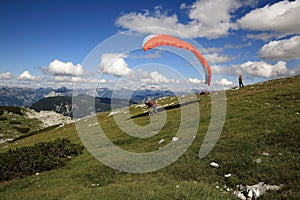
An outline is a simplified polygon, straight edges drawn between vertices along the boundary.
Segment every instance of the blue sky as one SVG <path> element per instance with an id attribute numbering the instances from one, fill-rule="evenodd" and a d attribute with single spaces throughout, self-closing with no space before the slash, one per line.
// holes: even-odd
<path id="1" fill-rule="evenodd" d="M 244 83 L 249 84 L 270 79 L 295 75 L 300 73 L 300 8 L 300 0 L 292 1 L 269 1 L 265 0 L 255 1 L 230 0 L 168 1 L 149 0 L 145 1 L 132 0 L 126 1 L 79 1 L 73 0 L 29 1 L 1 0 L 0 5 L 0 86 L 59 87 L 63 86 L 71 87 L 74 81 L 79 87 L 93 87 L 99 83 L 103 87 L 112 87 L 122 76 L 129 81 L 121 85 L 128 88 L 134 81 L 136 85 L 149 85 L 153 84 L 164 85 L 180 85 L 184 79 L 196 88 L 203 87 L 204 73 L 193 70 L 193 65 L 202 67 L 188 52 L 166 48 L 153 49 L 148 52 L 143 52 L 141 48 L 125 52 L 126 46 L 130 46 L 129 42 L 139 45 L 144 37 L 150 34 L 168 33 L 187 41 L 194 42 L 210 63 L 213 71 L 213 84 L 217 87 L 232 87 L 237 85 L 237 75 L 242 74 L 244 78 Z M 116 45 L 114 38 L 122 39 L 124 30 L 130 37 Z M 182 75 L 182 80 L 172 77 L 173 71 Z M 191 63 L 184 60 L 185 56 L 190 57 Z M 109 47 L 104 47 L 105 40 Z M 184 36 L 176 33 L 184 33 Z"/>

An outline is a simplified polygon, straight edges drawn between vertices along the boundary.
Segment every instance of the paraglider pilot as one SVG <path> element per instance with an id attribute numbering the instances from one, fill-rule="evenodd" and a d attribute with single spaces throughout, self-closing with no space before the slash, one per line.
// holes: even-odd
<path id="1" fill-rule="evenodd" d="M 149 97 L 148 96 L 148 100 L 145 104 L 148 106 L 149 110 L 149 113 L 153 114 L 158 112 L 156 108 L 157 108 L 157 104 Z"/>

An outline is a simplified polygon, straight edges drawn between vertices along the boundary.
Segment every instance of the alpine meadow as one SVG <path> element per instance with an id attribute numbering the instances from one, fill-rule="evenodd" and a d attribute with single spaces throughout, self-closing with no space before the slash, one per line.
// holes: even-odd
<path id="1" fill-rule="evenodd" d="M 82 149 L 82 143 L 77 133 L 74 123 L 57 126 L 48 129 L 34 130 L 33 134 L 24 133 L 23 137 L 1 144 L 1 156 L 8 155 L 7 152 L 17 152 L 24 155 L 23 160 L 32 154 L 26 154 L 26 151 L 33 151 L 32 148 L 60 148 L 60 142 L 64 142 L 66 149 L 56 149 L 46 161 L 53 164 L 62 162 L 64 163 L 55 167 L 44 168 L 29 175 L 16 173 L 12 178 L 1 179 L 0 186 L 0 193 L 1 199 L 97 199 L 117 200 L 130 199 L 145 199 L 178 200 L 187 199 L 191 200 L 208 199 L 214 200 L 225 199 L 238 199 L 234 192 L 238 190 L 237 185 L 254 185 L 262 182 L 266 184 L 278 186 L 279 190 L 268 190 L 258 198 L 262 200 L 277 199 L 300 199 L 300 157 L 299 153 L 300 145 L 300 75 L 287 78 L 276 79 L 245 86 L 245 87 L 226 90 L 227 107 L 225 124 L 220 137 L 216 145 L 206 157 L 199 159 L 198 154 L 210 121 L 211 111 L 210 95 L 197 95 L 198 101 L 183 105 L 187 107 L 197 104 L 200 110 L 200 121 L 197 134 L 189 149 L 177 160 L 169 166 L 153 172 L 145 173 L 127 173 L 110 168 L 95 159 L 86 149 Z M 111 115 L 112 111 L 101 112 L 97 114 L 98 121 L 108 137 L 115 145 L 132 152 L 148 152 L 156 150 L 171 142 L 178 128 L 181 116 L 180 112 L 181 106 L 166 108 L 167 120 L 162 130 L 152 137 L 146 139 L 138 138 L 124 134 L 118 127 Z M 144 111 L 135 105 L 131 105 L 129 109 L 131 116 L 140 116 L 133 119 L 136 124 L 144 126 L 150 123 L 149 115 L 140 115 Z M 19 114 L 5 115 L 8 113 L 2 113 L 1 120 L 1 130 L 6 129 L 6 124 Z M 4 177 L 4 169 L 19 156 L 12 156 L 10 160 L 1 159 L 1 177 Z M 176 98 L 166 97 L 163 102 L 159 98 L 156 103 L 162 106 L 173 101 L 176 106 Z M 56 151 L 69 155 L 60 161 L 49 158 L 57 156 Z M 31 122 L 19 117 L 20 124 L 29 126 Z M 17 168 L 13 166 L 11 171 L 12 175 Z M 218 167 L 211 166 L 212 162 L 217 163 Z M 85 118 L 85 123 L 90 123 L 89 118 Z M 32 121 L 32 123 L 38 124 L 40 122 Z M 27 167 L 33 163 L 27 162 Z M 11 124 L 11 126 L 18 126 L 18 124 Z M 116 116 L 123 113 L 115 113 Z"/>

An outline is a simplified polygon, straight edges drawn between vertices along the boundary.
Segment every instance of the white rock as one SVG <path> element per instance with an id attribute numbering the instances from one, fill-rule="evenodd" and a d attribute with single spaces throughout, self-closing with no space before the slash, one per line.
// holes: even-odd
<path id="1" fill-rule="evenodd" d="M 53 111 L 44 111 L 36 112 L 33 110 L 27 109 L 27 112 L 25 113 L 27 118 L 31 119 L 35 118 L 43 122 L 43 127 L 54 126 L 52 125 L 63 124 L 68 124 L 74 122 L 71 118 L 55 112 Z"/>
<path id="2" fill-rule="evenodd" d="M 239 198 L 243 200 L 250 199 L 256 199 L 258 198 L 264 193 L 268 190 L 279 190 L 281 186 L 273 185 L 268 185 L 263 182 L 261 182 L 255 185 L 250 186 L 246 185 L 247 186 L 237 185 L 238 191 L 234 191 L 234 194 Z"/>
<path id="3" fill-rule="evenodd" d="M 259 158 L 252 160 L 258 164 L 261 163 L 261 159 Z"/>
<path id="4" fill-rule="evenodd" d="M 159 142 L 160 145 L 162 143 L 166 140 L 163 139 L 162 138 Z"/>
<path id="5" fill-rule="evenodd" d="M 210 166 L 217 168 L 219 167 L 219 164 L 215 162 L 212 162 L 211 161 Z"/>
<path id="6" fill-rule="evenodd" d="M 265 156 L 270 156 L 270 153 L 266 152 L 263 152 L 262 155 Z"/>
<path id="7" fill-rule="evenodd" d="M 243 200 L 247 200 L 245 196 L 240 192 L 238 191 L 234 191 L 234 195 L 238 197 L 239 199 Z"/>
<path id="8" fill-rule="evenodd" d="M 231 176 L 231 173 L 227 174 L 223 175 L 227 178 Z"/>
<path id="9" fill-rule="evenodd" d="M 151 133 L 155 134 L 159 133 L 159 131 L 152 131 Z"/>
<path id="10" fill-rule="evenodd" d="M 172 141 L 174 141 L 174 142 L 178 140 L 180 138 L 176 137 L 172 137 Z"/>
<path id="11" fill-rule="evenodd" d="M 119 113 L 119 111 L 113 111 L 109 113 L 108 116 L 109 118 L 111 116 Z"/>

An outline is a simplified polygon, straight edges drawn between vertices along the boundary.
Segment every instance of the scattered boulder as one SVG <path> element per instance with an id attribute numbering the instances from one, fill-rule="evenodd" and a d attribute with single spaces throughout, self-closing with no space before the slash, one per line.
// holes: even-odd
<path id="1" fill-rule="evenodd" d="M 47 127 L 56 125 L 61 124 L 68 124 L 74 122 L 71 118 L 55 112 L 53 111 L 43 111 L 37 112 L 33 110 L 27 109 L 26 116 L 29 119 L 37 119 L 43 123 L 42 127 Z"/>
<path id="2" fill-rule="evenodd" d="M 237 191 L 234 191 L 234 195 L 243 200 L 256 200 L 268 190 L 278 190 L 282 187 L 281 186 L 273 185 L 268 185 L 264 182 L 260 182 L 260 183 L 251 186 L 245 185 L 247 186 L 242 185 L 238 185 L 237 187 Z"/>

